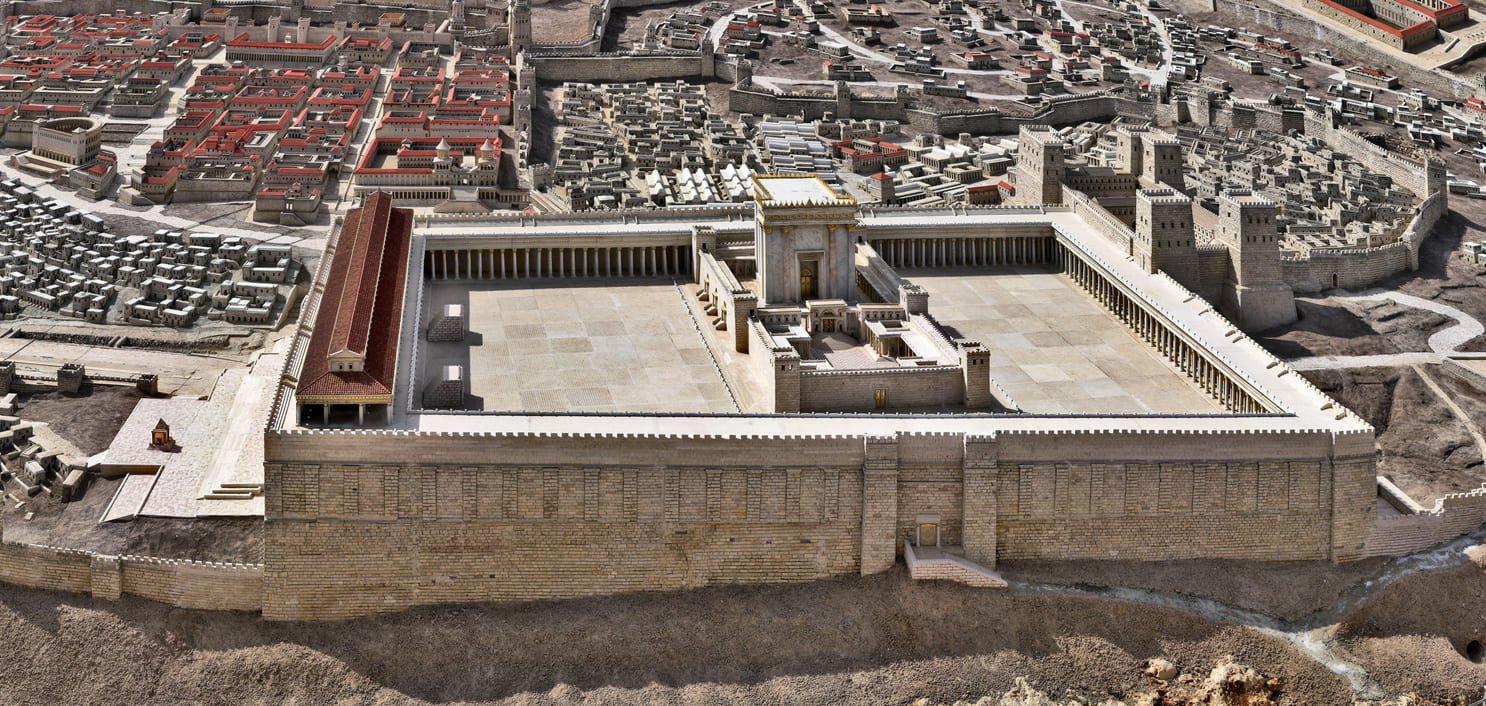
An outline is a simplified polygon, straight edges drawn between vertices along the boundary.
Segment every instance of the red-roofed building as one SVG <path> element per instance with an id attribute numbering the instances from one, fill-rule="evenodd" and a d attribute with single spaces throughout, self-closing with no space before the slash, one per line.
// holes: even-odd
<path id="1" fill-rule="evenodd" d="M 301 421 L 307 413 L 318 412 L 321 423 L 329 424 L 336 405 L 355 405 L 358 424 L 364 423 L 366 405 L 381 405 L 386 412 L 393 396 L 413 222 L 411 210 L 394 208 L 391 195 L 378 191 L 367 196 L 363 205 L 348 212 L 340 229 L 324 257 L 324 289 L 313 316 L 314 324 L 295 395 Z"/>
<path id="2" fill-rule="evenodd" d="M 336 49 L 336 57 L 338 61 L 350 63 L 365 63 L 379 65 L 385 65 L 393 53 L 393 43 L 391 39 L 386 37 L 375 37 L 347 36 Z"/>
<path id="3" fill-rule="evenodd" d="M 843 166 L 850 171 L 861 174 L 880 173 L 885 167 L 896 166 L 908 162 L 909 153 L 899 145 L 877 138 L 860 138 L 858 139 L 835 142 L 831 144 L 833 156 L 843 161 Z"/>
<path id="4" fill-rule="evenodd" d="M 283 109 L 297 112 L 304 104 L 310 89 L 304 85 L 288 88 L 249 85 L 245 87 L 231 100 L 232 109 Z"/>
<path id="5" fill-rule="evenodd" d="M 349 85 L 338 87 L 323 86 L 316 89 L 307 102 L 307 106 L 311 108 L 329 109 L 342 108 L 363 108 L 369 104 L 372 96 L 372 90 L 368 88 L 357 88 Z"/>
<path id="6" fill-rule="evenodd" d="M 379 72 L 376 67 L 362 64 L 356 64 L 347 66 L 327 68 L 321 75 L 319 84 L 323 86 L 338 87 L 350 86 L 359 89 L 374 90 L 379 79 Z"/>
<path id="7" fill-rule="evenodd" d="M 319 42 L 252 41 L 246 31 L 227 43 L 226 60 L 274 65 L 287 64 L 308 64 L 317 65 L 327 63 L 333 54 L 337 39 L 334 35 L 328 35 Z"/>

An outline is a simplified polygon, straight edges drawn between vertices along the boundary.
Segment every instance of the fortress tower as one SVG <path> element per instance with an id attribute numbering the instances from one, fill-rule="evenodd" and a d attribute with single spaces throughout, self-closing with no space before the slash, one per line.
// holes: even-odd
<path id="1" fill-rule="evenodd" d="M 461 37 L 466 32 L 466 25 L 465 6 L 463 0 L 453 0 L 451 4 L 449 16 L 449 31 L 457 37 Z"/>
<path id="2" fill-rule="evenodd" d="M 532 45 L 531 12 L 526 0 L 511 0 L 508 6 L 508 13 L 507 18 L 510 42 L 511 58 L 513 62 L 516 56 Z"/>
<path id="3" fill-rule="evenodd" d="M 1298 318 L 1291 288 L 1282 281 L 1278 230 L 1275 221 L 1277 207 L 1273 202 L 1248 190 L 1229 190 L 1220 195 L 1217 238 L 1230 248 L 1230 280 L 1224 284 L 1223 307 L 1243 330 L 1258 331 L 1294 322 Z"/>
<path id="4" fill-rule="evenodd" d="M 1114 132 L 1118 157 L 1118 167 L 1132 174 L 1138 175 L 1142 173 L 1143 144 L 1141 138 L 1147 128 L 1140 126 L 1119 126 Z"/>
<path id="5" fill-rule="evenodd" d="M 1062 200 L 1061 184 L 1064 168 L 1064 142 L 1058 134 L 1049 128 L 1040 126 L 1022 126 L 1020 133 L 1017 161 L 1016 190 L 1017 203 L 1031 205 L 1059 204 Z"/>
<path id="6" fill-rule="evenodd" d="M 1137 194 L 1134 251 L 1138 263 L 1147 273 L 1162 271 L 1192 291 L 1200 291 L 1200 270 L 1195 241 L 1191 200 L 1186 195 L 1169 188 L 1140 190 Z"/>
<path id="7" fill-rule="evenodd" d="M 1139 170 L 1132 168 L 1132 173 L 1136 173 L 1151 186 L 1163 184 L 1181 192 L 1185 192 L 1184 167 L 1180 143 L 1174 138 L 1161 132 L 1149 131 L 1140 134 L 1142 149 Z"/>

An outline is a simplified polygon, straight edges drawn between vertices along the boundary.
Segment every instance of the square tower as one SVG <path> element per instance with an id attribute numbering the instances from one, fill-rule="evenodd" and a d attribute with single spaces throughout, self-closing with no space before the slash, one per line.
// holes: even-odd
<path id="1" fill-rule="evenodd" d="M 1180 142 L 1174 138 L 1159 131 L 1149 131 L 1141 134 L 1140 138 L 1142 143 L 1141 170 L 1137 173 L 1151 185 L 1163 185 L 1185 193 L 1184 168 L 1183 157 Z"/>
<path id="2" fill-rule="evenodd" d="M 1144 126 L 1122 125 L 1115 129 L 1114 133 L 1117 155 L 1117 169 L 1139 176 L 1143 173 L 1143 154 L 1144 148 L 1141 136 L 1150 129 Z"/>
<path id="3" fill-rule="evenodd" d="M 1200 269 L 1195 244 L 1192 204 L 1188 196 L 1169 188 L 1143 189 L 1137 193 L 1134 252 L 1137 261 L 1146 272 L 1162 271 L 1192 291 L 1200 291 Z"/>
<path id="4" fill-rule="evenodd" d="M 1258 331 L 1294 322 L 1298 318 L 1291 288 L 1283 280 L 1276 220 L 1277 206 L 1267 198 L 1247 190 L 1228 190 L 1219 196 L 1218 239 L 1229 247 L 1231 282 L 1225 282 L 1224 305 L 1243 330 Z"/>
<path id="5" fill-rule="evenodd" d="M 815 299 L 839 299 L 851 304 L 856 303 L 855 247 L 852 232 L 856 226 L 856 202 L 852 197 L 838 193 L 813 174 L 754 176 L 755 212 L 755 260 L 765 306 L 798 304 Z"/>
<path id="6" fill-rule="evenodd" d="M 1016 199 L 1020 204 L 1039 205 L 1059 204 L 1062 200 L 1061 181 L 1063 177 L 1065 143 L 1056 131 L 1044 126 L 1022 126 L 1020 133 L 1017 160 Z"/>

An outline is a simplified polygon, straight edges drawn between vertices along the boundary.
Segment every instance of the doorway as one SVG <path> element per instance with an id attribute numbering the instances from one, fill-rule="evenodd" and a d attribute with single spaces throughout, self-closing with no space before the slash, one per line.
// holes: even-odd
<path id="1" fill-rule="evenodd" d="M 916 545 L 920 547 L 937 547 L 940 543 L 939 531 L 940 519 L 939 514 L 918 514 L 916 520 Z"/>
<path id="2" fill-rule="evenodd" d="M 813 260 L 802 260 L 800 263 L 800 296 L 801 300 L 806 300 L 815 299 L 817 294 L 817 263 Z"/>
<path id="3" fill-rule="evenodd" d="M 884 409 L 887 405 L 887 389 L 878 389 L 874 391 L 875 408 L 880 409 Z"/>

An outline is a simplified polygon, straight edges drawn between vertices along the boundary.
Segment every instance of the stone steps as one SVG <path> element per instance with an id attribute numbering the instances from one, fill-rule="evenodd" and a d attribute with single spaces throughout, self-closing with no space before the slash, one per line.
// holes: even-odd
<path id="1" fill-rule="evenodd" d="M 424 409 L 462 409 L 464 405 L 464 391 L 463 370 L 462 366 L 444 366 L 441 378 L 430 384 L 424 391 L 422 402 Z"/>
<path id="2" fill-rule="evenodd" d="M 219 485 L 202 498 L 210 500 L 249 500 L 260 495 L 265 491 L 262 483 L 242 482 L 226 482 Z"/>
<path id="3" fill-rule="evenodd" d="M 905 541 L 904 556 L 909 568 L 911 578 L 915 580 L 949 580 L 975 587 L 992 588 L 1005 588 L 1008 584 L 997 573 L 954 552 L 958 547 L 915 547 L 910 543 Z"/>

